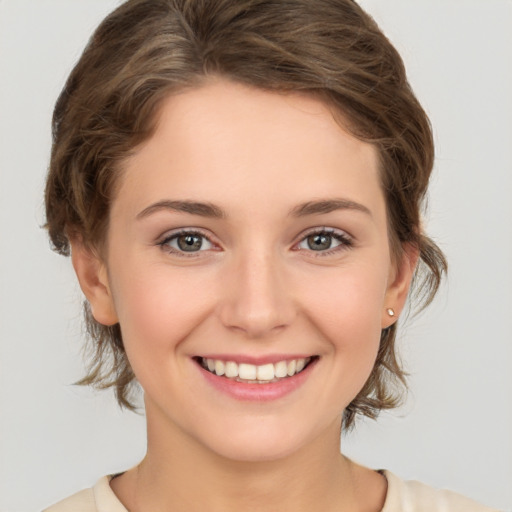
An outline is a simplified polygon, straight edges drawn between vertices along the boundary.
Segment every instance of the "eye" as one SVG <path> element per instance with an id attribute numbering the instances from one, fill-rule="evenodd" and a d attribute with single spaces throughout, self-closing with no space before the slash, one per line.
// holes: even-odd
<path id="1" fill-rule="evenodd" d="M 212 249 L 214 244 L 201 232 L 193 230 L 183 230 L 170 235 L 157 244 L 164 250 L 170 253 L 177 254 L 181 256 L 191 256 L 196 253 Z"/>
<path id="2" fill-rule="evenodd" d="M 297 246 L 299 250 L 306 250 L 319 253 L 314 256 L 325 256 L 349 248 L 353 246 L 353 242 L 350 236 L 343 232 L 332 228 L 322 228 L 322 229 L 310 232 L 301 241 Z"/>

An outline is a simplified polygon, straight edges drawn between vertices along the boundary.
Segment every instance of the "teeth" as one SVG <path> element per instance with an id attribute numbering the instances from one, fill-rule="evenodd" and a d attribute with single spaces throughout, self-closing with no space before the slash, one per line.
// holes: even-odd
<path id="1" fill-rule="evenodd" d="M 285 361 L 280 361 L 274 365 L 275 369 L 275 377 L 280 378 L 286 377 L 288 375 L 287 370 L 287 362 Z"/>
<path id="2" fill-rule="evenodd" d="M 245 363 L 238 364 L 232 361 L 225 361 L 210 359 L 202 359 L 203 366 L 211 372 L 219 376 L 223 376 L 233 379 L 238 379 L 252 383 L 269 382 L 279 379 L 292 376 L 302 371 L 312 358 L 304 358 L 287 361 L 280 361 L 274 364 L 271 363 L 258 366 Z"/>
<path id="3" fill-rule="evenodd" d="M 225 373 L 226 377 L 230 378 L 234 378 L 239 376 L 239 369 L 237 364 L 233 362 L 229 361 L 231 362 L 226 362 L 225 367 Z"/>
<path id="4" fill-rule="evenodd" d="M 287 368 L 287 372 L 288 376 L 292 376 L 295 374 L 296 370 L 297 364 L 296 360 L 291 360 L 293 361 L 288 362 Z"/>
<path id="5" fill-rule="evenodd" d="M 238 374 L 241 379 L 248 380 L 256 380 L 257 376 L 257 368 L 255 365 L 245 364 L 239 364 Z"/>
<path id="6" fill-rule="evenodd" d="M 215 362 L 215 373 L 219 376 L 220 376 L 224 375 L 225 371 L 225 367 L 224 362 L 217 360 Z"/>
<path id="7" fill-rule="evenodd" d="M 274 375 L 275 373 L 273 364 L 265 364 L 267 365 L 258 366 L 257 369 L 257 378 L 258 380 L 269 381 L 274 379 Z"/>

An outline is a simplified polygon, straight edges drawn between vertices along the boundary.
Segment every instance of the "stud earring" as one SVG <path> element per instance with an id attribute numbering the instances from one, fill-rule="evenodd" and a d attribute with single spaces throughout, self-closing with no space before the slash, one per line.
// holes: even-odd
<path id="1" fill-rule="evenodd" d="M 394 309 L 390 308 L 386 309 L 387 313 L 390 317 L 394 317 L 395 316 L 395 312 Z"/>

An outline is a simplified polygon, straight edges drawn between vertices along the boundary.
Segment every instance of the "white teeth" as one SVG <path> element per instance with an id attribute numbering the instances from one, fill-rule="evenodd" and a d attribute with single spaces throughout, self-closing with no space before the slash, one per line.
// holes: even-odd
<path id="1" fill-rule="evenodd" d="M 267 365 L 258 366 L 257 369 L 257 379 L 260 380 L 265 381 L 269 381 L 274 379 L 274 365 L 272 364 L 265 364 Z"/>
<path id="2" fill-rule="evenodd" d="M 225 373 L 226 377 L 231 378 L 233 378 L 238 377 L 239 373 L 239 369 L 237 364 L 234 362 L 230 361 L 225 364 Z"/>
<path id="3" fill-rule="evenodd" d="M 215 373 L 219 376 L 220 376 L 224 375 L 225 371 L 225 366 L 223 361 L 217 360 L 215 362 Z"/>
<path id="4" fill-rule="evenodd" d="M 256 380 L 257 376 L 257 367 L 254 365 L 243 363 L 239 365 L 238 371 L 238 375 L 241 379 L 248 380 Z"/>
<path id="5" fill-rule="evenodd" d="M 287 362 L 285 361 L 280 361 L 274 365 L 275 370 L 274 368 L 275 377 L 278 378 L 282 378 L 287 376 L 288 375 L 287 370 Z"/>
<path id="6" fill-rule="evenodd" d="M 274 381 L 281 378 L 290 377 L 302 371 L 312 358 L 304 358 L 286 361 L 280 361 L 274 364 L 270 363 L 258 366 L 245 363 L 238 364 L 232 361 L 223 362 L 225 361 L 208 358 L 202 360 L 203 367 L 207 368 L 211 373 L 233 379 L 238 379 L 252 383 L 266 383 Z"/>

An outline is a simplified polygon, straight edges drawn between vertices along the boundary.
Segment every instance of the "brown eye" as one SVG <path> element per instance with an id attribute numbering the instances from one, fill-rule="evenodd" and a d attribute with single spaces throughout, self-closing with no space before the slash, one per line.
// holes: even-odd
<path id="1" fill-rule="evenodd" d="M 182 235 L 177 238 L 177 243 L 179 248 L 184 251 L 189 252 L 200 250 L 203 244 L 203 237 L 199 235 L 194 234 L 192 235 Z"/>
<path id="2" fill-rule="evenodd" d="M 213 244 L 206 236 L 199 232 L 191 231 L 183 231 L 170 235 L 158 244 L 167 252 L 178 255 L 185 255 L 185 253 L 200 253 L 213 248 Z"/>
<path id="3" fill-rule="evenodd" d="M 353 242 L 351 237 L 342 231 L 329 228 L 324 228 L 324 229 L 309 233 L 306 237 L 304 237 L 298 245 L 299 250 L 303 250 L 316 252 L 318 256 L 328 255 L 349 248 L 353 246 Z"/>
<path id="4" fill-rule="evenodd" d="M 317 251 L 322 250 L 326 250 L 331 248 L 332 238 L 329 234 L 314 234 L 307 237 L 308 247 L 313 250 Z"/>

